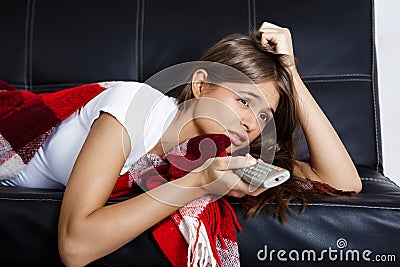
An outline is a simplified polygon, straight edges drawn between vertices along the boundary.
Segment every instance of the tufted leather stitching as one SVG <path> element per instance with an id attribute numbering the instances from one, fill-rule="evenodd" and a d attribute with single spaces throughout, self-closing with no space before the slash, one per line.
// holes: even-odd
<path id="1" fill-rule="evenodd" d="M 355 208 L 370 209 L 391 210 L 400 210 L 400 207 L 385 207 L 379 206 L 363 205 L 341 204 L 316 203 L 309 203 L 306 205 L 311 206 L 331 207 L 350 208 Z M 56 202 L 60 202 L 63 200 L 53 199 L 43 199 L 37 198 L 39 199 L 33 198 L 32 199 L 26 198 L 13 198 L 1 197 L 0 200 L 13 201 L 39 201 L 37 202 L 45 201 Z M 290 203 L 289 206 L 301 206 L 304 204 L 298 203 Z M 115 204 L 120 202 L 114 201 L 109 201 L 106 203 L 111 204 Z M 233 205 L 243 205 L 240 203 L 230 203 Z"/>
<path id="2" fill-rule="evenodd" d="M 352 82 L 371 82 L 371 79 L 361 79 L 353 78 L 350 78 L 346 79 L 319 79 L 313 80 L 314 79 L 306 80 L 304 81 L 308 83 L 319 82 Z"/>
<path id="3" fill-rule="evenodd" d="M 137 1 L 136 18 L 136 28 L 135 45 L 136 49 L 135 50 L 135 61 L 134 61 L 136 65 L 136 75 L 135 75 L 138 79 L 139 75 L 139 48 L 138 50 L 139 42 L 139 15 L 140 5 L 140 1 Z"/>
<path id="4" fill-rule="evenodd" d="M 48 202 L 46 201 L 55 202 L 61 202 L 62 200 L 55 199 L 51 199 L 47 198 L 49 199 L 32 198 L 13 198 L 1 197 L 0 200 L 18 201 L 43 201 Z"/>
<path id="5" fill-rule="evenodd" d="M 32 49 L 33 33 L 34 11 L 35 0 L 28 0 L 27 2 L 25 28 L 25 55 L 24 82 L 24 89 L 27 90 L 31 91 L 32 89 Z"/>
<path id="6" fill-rule="evenodd" d="M 140 81 L 143 81 L 144 74 L 143 70 L 143 66 L 144 56 L 143 50 L 144 44 L 143 46 L 144 34 L 144 17 L 145 1 L 139 0 L 140 3 L 141 1 L 140 18 L 140 24 L 141 26 L 139 34 L 140 40 L 140 45 L 139 49 L 140 57 L 140 76 L 138 77 Z"/>
<path id="7" fill-rule="evenodd" d="M 337 204 L 319 203 L 310 203 L 306 204 L 309 206 L 313 206 L 332 207 L 353 208 L 361 208 L 372 209 L 391 210 L 400 210 L 400 207 L 384 207 L 380 206 L 362 205 L 343 204 Z M 302 206 L 302 204 L 300 203 L 292 203 L 288 205 L 291 206 Z"/>
<path id="8" fill-rule="evenodd" d="M 255 0 L 248 0 L 248 7 L 249 25 L 249 32 L 253 30 L 257 26 L 256 23 L 256 13 Z"/>
<path id="9" fill-rule="evenodd" d="M 361 177 L 360 179 L 365 181 L 369 181 L 382 182 L 390 184 L 395 185 L 398 187 L 398 185 L 392 181 L 390 180 L 378 178 L 365 177 Z"/>
<path id="10" fill-rule="evenodd" d="M 377 110 L 375 82 L 375 17 L 374 12 L 375 14 L 374 0 L 371 0 L 371 20 L 372 26 L 371 24 L 372 44 L 372 68 L 371 72 L 372 76 L 372 83 L 373 97 L 374 113 L 375 131 L 376 145 L 377 161 L 376 170 L 379 171 L 380 153 L 379 146 L 378 133 L 377 114 Z"/>
<path id="11" fill-rule="evenodd" d="M 136 41 L 135 48 L 136 46 L 135 53 L 135 59 L 136 69 L 136 73 L 135 77 L 139 79 L 140 75 L 139 73 L 141 58 L 140 52 L 141 48 L 140 37 L 139 38 L 140 20 L 140 5 L 141 1 L 139 0 L 138 0 L 136 6 L 136 30 L 135 43 Z"/>
<path id="12" fill-rule="evenodd" d="M 371 78 L 371 76 L 370 74 L 352 73 L 344 73 L 342 74 L 329 74 L 311 75 L 303 75 L 300 77 L 305 78 L 316 78 L 333 77 L 350 77 L 354 76 L 365 77 Z"/>

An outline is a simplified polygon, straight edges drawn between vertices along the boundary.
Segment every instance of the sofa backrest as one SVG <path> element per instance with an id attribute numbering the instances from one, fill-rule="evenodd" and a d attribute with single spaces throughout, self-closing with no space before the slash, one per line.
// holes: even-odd
<path id="1" fill-rule="evenodd" d="M 37 92 L 52 91 L 86 83 L 111 80 L 132 80 L 143 81 L 164 68 L 182 62 L 195 60 L 213 43 L 231 33 L 245 33 L 260 26 L 263 21 L 269 21 L 289 28 L 292 33 L 299 71 L 310 90 L 337 131 L 356 164 L 382 172 L 382 159 L 376 70 L 374 34 L 374 12 L 373 1 L 353 0 L 318 1 L 281 0 L 277 1 L 253 0 L 232 1 L 228 0 L 206 0 L 198 1 L 176 0 L 56 0 L 1 0 L 0 5 L 0 78 L 21 89 Z M 301 160 L 309 160 L 304 138 L 298 146 Z"/>

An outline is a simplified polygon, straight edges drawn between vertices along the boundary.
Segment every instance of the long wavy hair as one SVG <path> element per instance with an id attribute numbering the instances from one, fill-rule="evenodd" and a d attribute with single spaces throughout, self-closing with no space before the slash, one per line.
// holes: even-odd
<path id="1" fill-rule="evenodd" d="M 303 211 L 306 205 L 308 192 L 298 181 L 302 178 L 294 176 L 293 172 L 295 161 L 295 144 L 300 139 L 299 131 L 296 130 L 299 122 L 299 107 L 298 96 L 294 87 L 291 73 L 287 69 L 288 65 L 293 59 L 287 58 L 290 56 L 275 53 L 272 47 L 265 47 L 261 44 L 259 32 L 253 31 L 248 35 L 236 34 L 230 35 L 221 40 L 206 51 L 199 60 L 220 63 L 234 68 L 243 73 L 255 83 L 273 82 L 278 91 L 280 96 L 278 105 L 274 114 L 274 119 L 276 130 L 276 151 L 272 164 L 288 169 L 291 174 L 291 178 L 286 182 L 279 186 L 271 188 L 256 197 L 248 197 L 247 213 L 247 217 L 258 215 L 264 206 L 269 206 L 269 211 L 276 217 L 284 221 L 288 221 L 285 212 L 290 201 L 299 200 L 303 203 Z M 264 139 L 260 136 L 250 144 L 250 154 L 256 158 L 260 157 L 261 149 L 268 140 Z M 180 104 L 194 97 L 191 88 L 191 84 L 187 84 L 182 90 L 178 98 L 178 103 Z"/>

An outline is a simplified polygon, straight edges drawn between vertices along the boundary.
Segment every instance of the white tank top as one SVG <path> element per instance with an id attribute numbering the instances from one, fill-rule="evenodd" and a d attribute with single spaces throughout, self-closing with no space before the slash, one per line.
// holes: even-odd
<path id="1" fill-rule="evenodd" d="M 155 146 L 177 111 L 176 99 L 166 96 L 157 90 L 145 84 L 136 82 L 106 82 L 100 84 L 108 89 L 106 89 L 58 125 L 18 176 L 1 182 L 5 186 L 19 186 L 35 188 L 64 189 L 67 183 L 74 164 L 93 123 L 99 116 L 101 111 L 111 114 L 126 128 L 131 141 L 131 152 L 119 174 L 124 174 L 133 163 Z"/>

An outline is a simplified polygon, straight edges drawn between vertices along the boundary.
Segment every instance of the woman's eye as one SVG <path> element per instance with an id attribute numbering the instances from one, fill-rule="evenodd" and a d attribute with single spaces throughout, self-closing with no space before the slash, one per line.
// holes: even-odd
<path id="1" fill-rule="evenodd" d="M 249 106 L 249 101 L 245 99 L 240 99 L 239 101 L 245 106 Z"/>
<path id="2" fill-rule="evenodd" d="M 262 120 L 267 121 L 268 121 L 268 116 L 265 114 L 261 114 L 259 115 Z"/>

